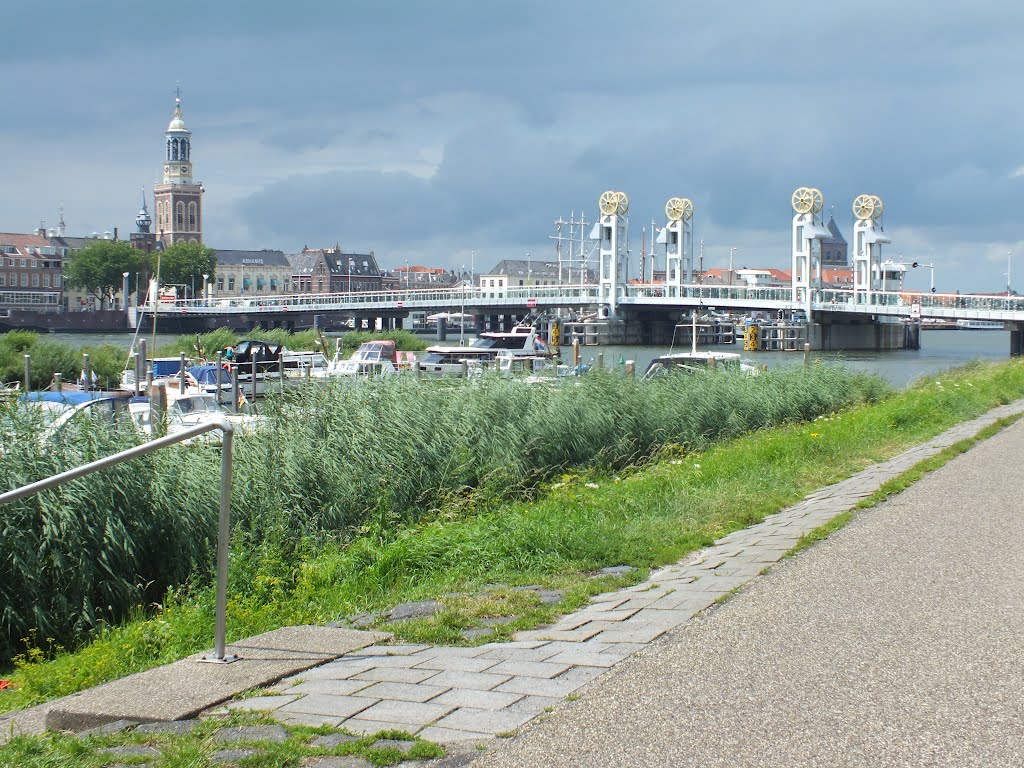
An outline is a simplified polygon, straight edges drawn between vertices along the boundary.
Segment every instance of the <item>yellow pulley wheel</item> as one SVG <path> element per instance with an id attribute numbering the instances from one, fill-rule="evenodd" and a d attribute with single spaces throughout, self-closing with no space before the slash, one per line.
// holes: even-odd
<path id="1" fill-rule="evenodd" d="M 856 218 L 863 221 L 876 218 L 875 213 L 876 201 L 881 202 L 875 196 L 863 194 L 854 199 L 853 206 L 853 212 Z"/>
<path id="2" fill-rule="evenodd" d="M 683 211 L 682 220 L 687 221 L 691 219 L 693 215 L 694 206 L 691 200 L 687 198 L 682 198 Z"/>
<path id="3" fill-rule="evenodd" d="M 628 198 L 625 192 L 616 192 L 617 208 L 617 214 L 624 215 L 628 210 Z"/>
<path id="4" fill-rule="evenodd" d="M 811 213 L 817 213 L 821 211 L 823 206 L 823 194 L 818 188 L 809 188 L 811 203 Z"/>
<path id="5" fill-rule="evenodd" d="M 877 219 L 882 215 L 884 208 L 883 203 L 880 197 L 876 195 L 871 195 L 875 203 L 875 206 L 872 218 Z"/>
<path id="6" fill-rule="evenodd" d="M 813 206 L 813 196 L 812 189 L 805 187 L 800 187 L 792 193 L 792 206 L 795 212 L 799 214 L 811 213 Z"/>
<path id="7" fill-rule="evenodd" d="M 600 212 L 604 215 L 611 215 L 617 212 L 618 204 L 618 193 L 610 190 L 601 194 L 599 201 Z"/>
<path id="8" fill-rule="evenodd" d="M 682 220 L 684 209 L 683 199 L 677 197 L 673 197 L 666 202 L 665 211 L 668 218 L 672 222 Z"/>

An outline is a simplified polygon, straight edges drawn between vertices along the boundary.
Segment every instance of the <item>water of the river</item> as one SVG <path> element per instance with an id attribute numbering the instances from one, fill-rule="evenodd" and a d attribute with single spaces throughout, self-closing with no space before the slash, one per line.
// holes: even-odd
<path id="1" fill-rule="evenodd" d="M 961 365 L 975 358 L 999 360 L 1008 358 L 1010 346 L 1008 331 L 928 330 L 921 333 L 921 349 L 868 352 L 813 353 L 814 357 L 842 363 L 853 369 L 871 371 L 879 374 L 895 385 L 903 387 L 921 376 Z M 635 360 L 638 371 L 643 372 L 652 358 L 670 351 L 667 347 L 623 346 L 581 347 L 581 357 L 585 362 L 603 353 L 606 366 L 618 365 L 620 360 Z M 77 347 L 107 343 L 123 346 L 127 355 L 132 338 L 131 334 L 52 334 L 46 338 L 64 341 Z M 802 363 L 802 353 L 761 352 L 744 354 L 744 358 L 756 364 L 765 364 L 771 367 Z M 178 336 L 157 334 L 157 347 L 177 340 Z M 571 348 L 562 348 L 563 361 L 569 361 Z M 740 351 L 741 346 L 721 346 L 721 350 Z M 674 351 L 688 351 L 677 347 Z"/>

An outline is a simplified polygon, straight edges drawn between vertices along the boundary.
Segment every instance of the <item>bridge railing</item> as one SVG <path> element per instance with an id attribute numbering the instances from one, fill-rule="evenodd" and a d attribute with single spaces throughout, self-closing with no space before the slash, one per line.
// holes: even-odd
<path id="1" fill-rule="evenodd" d="M 817 291 L 814 298 L 817 305 L 881 307 L 904 307 L 908 309 L 915 304 L 920 306 L 922 314 L 928 315 L 930 310 L 943 314 L 949 314 L 948 310 L 965 310 L 977 312 L 1017 312 L 1024 313 L 1024 296 L 994 296 L 990 295 L 933 293 L 921 292 L 872 292 L 870 304 L 861 302 L 851 289 L 834 289 Z"/>
<path id="2" fill-rule="evenodd" d="M 792 288 L 784 287 L 690 284 L 675 287 L 663 284 L 630 285 L 627 290 L 627 296 L 638 298 L 669 298 L 694 299 L 704 302 L 713 302 L 717 300 L 760 301 L 778 302 L 792 300 Z"/>

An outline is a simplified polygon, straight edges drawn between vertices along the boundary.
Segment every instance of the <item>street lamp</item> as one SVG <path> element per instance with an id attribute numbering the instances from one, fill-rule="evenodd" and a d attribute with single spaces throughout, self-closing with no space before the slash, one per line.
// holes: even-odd
<path id="1" fill-rule="evenodd" d="M 1011 293 L 1011 259 L 1013 251 L 1009 249 L 1007 256 L 1007 271 L 1006 275 L 1007 279 L 1007 296 L 1009 297 Z"/>
<path id="2" fill-rule="evenodd" d="M 735 247 L 730 247 L 729 272 L 729 285 L 733 285 L 733 263 L 734 253 L 739 249 Z"/>
<path id="3" fill-rule="evenodd" d="M 209 274 L 205 272 L 202 276 L 203 280 L 202 290 L 202 294 L 204 302 L 206 302 L 209 300 L 208 289 L 208 282 Z"/>

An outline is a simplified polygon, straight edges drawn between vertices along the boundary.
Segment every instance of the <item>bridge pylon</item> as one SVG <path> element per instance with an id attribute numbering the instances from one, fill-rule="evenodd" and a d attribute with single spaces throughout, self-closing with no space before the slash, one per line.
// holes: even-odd
<path id="1" fill-rule="evenodd" d="M 820 190 L 810 187 L 799 187 L 792 195 L 791 201 L 794 213 L 792 228 L 792 301 L 805 309 L 809 320 L 814 289 L 820 289 L 822 282 L 820 248 L 820 241 L 831 237 L 829 230 L 822 224 L 821 213 L 823 206 L 823 196 Z"/>
<path id="2" fill-rule="evenodd" d="M 882 201 L 878 196 L 865 194 L 857 196 L 853 204 L 853 211 L 855 216 L 853 250 L 853 299 L 855 304 L 873 304 L 873 292 L 881 290 L 881 245 L 892 241 L 883 233 L 880 221 L 884 208 Z"/>
<path id="3" fill-rule="evenodd" d="M 616 316 L 619 299 L 625 296 L 626 286 L 625 252 L 626 240 L 625 236 L 628 207 L 628 198 L 624 192 L 608 190 L 599 197 L 600 218 L 591 233 L 591 239 L 599 241 L 599 288 L 600 302 L 608 307 L 609 318 Z"/>
<path id="4" fill-rule="evenodd" d="M 687 282 L 691 274 L 692 256 L 687 248 L 687 238 L 688 234 L 692 245 L 692 230 L 693 202 L 687 198 L 672 197 L 666 204 L 665 209 L 668 222 L 658 235 L 656 242 L 666 246 L 666 269 L 665 276 L 666 296 L 677 297 L 681 295 L 681 286 Z"/>

